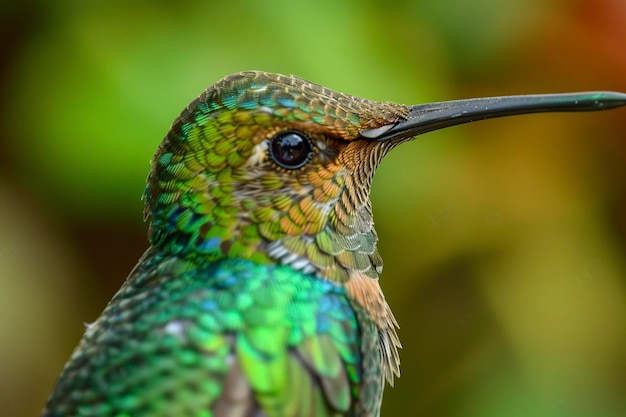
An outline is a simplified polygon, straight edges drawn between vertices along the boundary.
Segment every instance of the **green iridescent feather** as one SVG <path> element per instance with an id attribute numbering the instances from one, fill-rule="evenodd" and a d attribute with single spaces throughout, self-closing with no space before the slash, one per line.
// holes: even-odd
<path id="1" fill-rule="evenodd" d="M 377 339 L 375 328 L 361 329 L 343 287 L 296 272 L 285 266 L 267 266 L 244 260 L 226 260 L 210 263 L 162 256 L 150 249 L 138 267 L 98 320 L 87 328 L 86 335 L 66 368 L 50 401 L 53 406 L 44 416 L 214 416 L 239 414 L 220 414 L 221 409 L 252 409 L 261 406 L 269 417 L 355 415 L 351 408 L 359 398 L 358 387 L 363 378 L 360 347 L 363 338 Z"/>

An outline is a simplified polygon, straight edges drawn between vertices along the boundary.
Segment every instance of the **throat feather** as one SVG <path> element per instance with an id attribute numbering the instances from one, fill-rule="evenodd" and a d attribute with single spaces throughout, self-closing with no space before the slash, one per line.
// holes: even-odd
<path id="1" fill-rule="evenodd" d="M 390 308 L 385 299 L 384 295 L 377 279 L 373 279 L 363 274 L 354 272 L 350 274 L 349 280 L 344 284 L 351 299 L 359 305 L 368 315 L 374 322 L 378 328 L 381 357 L 383 361 L 383 367 L 385 378 L 392 386 L 394 382 L 394 376 L 400 376 L 400 360 L 398 350 L 401 346 L 396 330 L 399 326 Z"/>

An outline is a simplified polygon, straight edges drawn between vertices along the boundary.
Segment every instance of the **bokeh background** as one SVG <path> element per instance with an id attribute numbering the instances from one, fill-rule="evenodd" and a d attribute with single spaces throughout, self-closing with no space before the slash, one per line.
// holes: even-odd
<path id="1" fill-rule="evenodd" d="M 73 1 L 2 1 L 0 77 L 0 416 L 37 416 L 61 368 L 83 332 L 83 323 L 93 321 L 120 285 L 146 247 L 141 196 L 151 156 L 177 113 L 206 87 L 228 73 L 249 69 L 296 74 L 334 89 L 372 99 L 414 103 L 478 96 L 608 89 L 626 91 L 626 3 L 622 0 L 496 0 L 255 2 Z M 489 121 L 430 133 L 392 153 L 379 169 L 373 187 L 373 204 L 385 269 L 381 283 L 401 325 L 403 375 L 385 395 L 383 416 L 495 417 L 626 416 L 626 109 L 595 113 L 535 115 Z"/>

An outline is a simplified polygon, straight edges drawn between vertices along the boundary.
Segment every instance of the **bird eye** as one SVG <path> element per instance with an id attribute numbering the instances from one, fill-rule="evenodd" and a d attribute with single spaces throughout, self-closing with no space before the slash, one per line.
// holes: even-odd
<path id="1" fill-rule="evenodd" d="M 269 152 L 270 156 L 275 163 L 281 167 L 288 169 L 296 169 L 305 165 L 310 159 L 312 155 L 312 145 L 310 140 L 306 135 L 299 131 L 293 130 L 287 130 L 279 133 L 272 137 L 270 141 Z"/>

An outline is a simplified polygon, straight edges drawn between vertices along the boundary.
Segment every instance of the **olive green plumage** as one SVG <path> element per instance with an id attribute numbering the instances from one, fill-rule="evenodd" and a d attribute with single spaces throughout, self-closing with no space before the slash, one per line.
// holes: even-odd
<path id="1" fill-rule="evenodd" d="M 87 327 L 83 338 L 63 370 L 43 412 L 43 416 L 144 417 L 174 416 L 215 417 L 378 417 L 385 383 L 399 373 L 397 325 L 377 280 L 382 269 L 369 196 L 374 170 L 389 150 L 420 133 L 475 120 L 521 113 L 563 110 L 596 110 L 626 105 L 626 95 L 618 93 L 583 93 L 572 95 L 511 97 L 408 106 L 391 103 L 379 103 L 339 93 L 293 76 L 247 71 L 226 77 L 210 87 L 177 117 L 154 157 L 145 192 L 145 217 L 150 221 L 150 247 L 99 318 Z"/>

